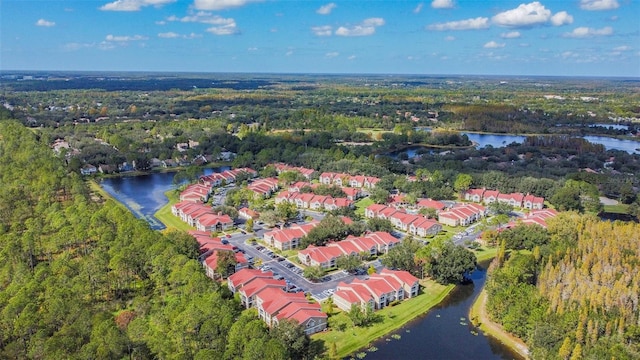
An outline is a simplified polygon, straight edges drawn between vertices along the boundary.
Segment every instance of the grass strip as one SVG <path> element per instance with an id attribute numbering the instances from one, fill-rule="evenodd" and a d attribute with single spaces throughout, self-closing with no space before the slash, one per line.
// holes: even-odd
<path id="1" fill-rule="evenodd" d="M 360 349 L 368 347 L 370 343 L 383 336 L 401 327 L 418 316 L 425 313 L 433 307 L 441 302 L 455 287 L 454 285 L 440 285 L 431 280 L 420 282 L 424 285 L 423 293 L 414 298 L 405 301 L 395 306 L 385 308 L 376 312 L 383 320 L 366 327 L 352 327 L 342 331 L 331 330 L 313 335 L 311 339 L 324 341 L 326 348 L 330 348 L 330 343 L 336 343 L 337 357 L 342 358 L 347 356 Z M 343 312 L 332 316 L 347 316 Z"/>
<path id="2" fill-rule="evenodd" d="M 487 295 L 485 290 L 483 289 L 475 301 L 469 312 L 469 318 L 473 324 L 477 327 L 486 335 L 496 339 L 519 355 L 524 359 L 529 359 L 529 353 L 527 345 L 520 339 L 505 331 L 499 324 L 495 323 L 491 320 L 486 312 L 486 307 Z"/>
<path id="3" fill-rule="evenodd" d="M 181 221 L 179 217 L 173 215 L 171 211 L 171 207 L 179 201 L 179 195 L 176 191 L 172 189 L 164 193 L 170 201 L 162 207 L 154 215 L 154 217 L 164 224 L 167 228 L 163 231 L 178 230 L 186 231 L 193 230 L 195 229 L 186 223 Z"/>
<path id="4" fill-rule="evenodd" d="M 496 256 L 498 249 L 498 247 L 483 247 L 485 246 L 473 251 L 476 256 L 478 262 L 481 262 L 492 259 Z"/>
<path id="5" fill-rule="evenodd" d="M 362 216 L 360 217 L 364 217 L 366 208 L 375 203 L 368 197 L 359 200 L 354 203 L 355 208 L 356 208 L 355 212 L 356 214 Z"/>
<path id="6" fill-rule="evenodd" d="M 617 204 L 615 205 L 604 205 L 604 212 L 610 213 L 621 214 L 628 214 L 629 212 L 629 206 L 625 204 Z"/>

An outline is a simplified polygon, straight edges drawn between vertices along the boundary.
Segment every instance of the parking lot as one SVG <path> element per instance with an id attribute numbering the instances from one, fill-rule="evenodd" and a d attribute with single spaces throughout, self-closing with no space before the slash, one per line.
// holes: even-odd
<path id="1" fill-rule="evenodd" d="M 252 258 L 252 263 L 256 263 L 259 258 L 261 262 L 260 268 L 265 271 L 272 271 L 274 274 L 274 278 L 283 279 L 287 281 L 289 291 L 310 293 L 313 298 L 319 301 L 323 301 L 333 293 L 339 282 L 350 282 L 355 278 L 367 278 L 366 274 L 356 276 L 339 270 L 327 275 L 319 281 L 314 283 L 304 278 L 302 267 L 295 263 L 280 256 L 259 243 L 252 244 L 246 242 L 259 233 L 254 234 L 235 233 L 224 239 L 244 253 L 248 260 Z M 381 267 L 378 261 L 373 267 Z"/>

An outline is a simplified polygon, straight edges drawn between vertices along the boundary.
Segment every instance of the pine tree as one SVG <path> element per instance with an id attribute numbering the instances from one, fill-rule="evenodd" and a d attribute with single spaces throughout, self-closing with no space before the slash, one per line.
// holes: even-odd
<path id="1" fill-rule="evenodd" d="M 571 354 L 572 347 L 572 343 L 570 338 L 566 336 L 558 352 L 559 357 L 565 360 L 567 360 Z"/>
<path id="2" fill-rule="evenodd" d="M 570 360 L 580 360 L 582 357 L 582 347 L 580 344 L 576 344 L 572 352 Z"/>

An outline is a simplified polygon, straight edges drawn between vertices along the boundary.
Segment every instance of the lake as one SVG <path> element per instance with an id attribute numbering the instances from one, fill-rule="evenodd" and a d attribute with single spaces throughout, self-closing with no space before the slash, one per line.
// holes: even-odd
<path id="1" fill-rule="evenodd" d="M 494 133 L 492 134 L 480 133 L 460 132 L 467 135 L 469 139 L 477 145 L 477 148 L 482 148 L 490 145 L 495 148 L 504 147 L 514 142 L 520 144 L 525 141 L 526 136 L 510 134 L 500 134 Z M 604 145 L 606 150 L 616 150 L 625 151 L 631 154 L 640 154 L 640 141 L 632 140 L 625 140 L 602 136 L 593 136 L 583 136 L 584 139 L 595 144 L 600 144 Z M 416 149 L 410 148 L 405 151 L 410 159 L 416 156 Z M 393 152 L 388 155 L 397 159 L 401 152 Z M 431 128 L 425 127 L 417 127 L 416 130 L 427 131 L 431 131 Z M 625 125 L 616 125 L 620 127 Z"/>
<path id="2" fill-rule="evenodd" d="M 366 352 L 366 359 L 373 359 L 380 360 L 404 358 L 425 359 L 481 359 L 485 360 L 494 359 L 522 359 L 519 355 L 494 339 L 483 335 L 481 331 L 471 324 L 468 318 L 468 311 L 484 285 L 486 278 L 486 269 L 480 266 L 472 275 L 473 283 L 458 286 L 442 303 L 432 309 L 426 314 L 414 320 L 402 328 L 388 335 L 372 344 L 379 349 L 374 352 Z M 392 334 L 400 335 L 400 340 L 393 339 Z"/>
<path id="3" fill-rule="evenodd" d="M 173 182 L 175 172 L 162 172 L 136 176 L 126 176 L 103 179 L 100 184 L 102 188 L 117 200 L 123 204 L 137 217 L 146 220 L 154 230 L 161 230 L 166 227 L 157 219 L 153 215 L 163 206 L 168 202 L 168 198 L 163 194 L 174 187 Z M 230 168 L 227 167 L 211 169 L 204 169 L 203 174 L 207 175 L 216 172 L 224 171 Z"/>

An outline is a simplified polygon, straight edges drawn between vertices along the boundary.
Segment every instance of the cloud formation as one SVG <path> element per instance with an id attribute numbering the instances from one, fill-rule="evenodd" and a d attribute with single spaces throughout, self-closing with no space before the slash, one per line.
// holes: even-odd
<path id="1" fill-rule="evenodd" d="M 433 24 L 426 27 L 430 30 L 440 31 L 453 30 L 470 30 L 485 29 L 489 28 L 489 19 L 485 17 L 476 17 L 478 18 L 442 23 Z"/>
<path id="2" fill-rule="evenodd" d="M 221 10 L 240 7 L 244 6 L 252 2 L 260 2 L 263 0 L 194 0 L 194 7 L 199 10 Z"/>
<path id="3" fill-rule="evenodd" d="M 421 12 L 424 5 L 423 3 L 420 3 L 414 8 L 413 13 L 416 14 L 417 14 Z"/>
<path id="4" fill-rule="evenodd" d="M 146 40 L 149 38 L 148 37 L 140 35 L 128 36 L 115 36 L 111 34 L 110 34 L 105 37 L 105 41 L 112 42 L 124 42 L 137 41 Z"/>
<path id="5" fill-rule="evenodd" d="M 332 34 L 332 26 L 328 25 L 324 25 L 326 26 L 320 26 L 312 27 L 311 29 L 313 33 L 317 36 L 331 36 Z"/>
<path id="6" fill-rule="evenodd" d="M 332 11 L 333 9 L 337 7 L 338 6 L 334 3 L 331 3 L 324 5 L 317 9 L 316 12 L 317 14 L 324 15 L 329 15 Z"/>
<path id="7" fill-rule="evenodd" d="M 330 52 L 325 54 L 325 57 L 329 58 L 333 58 L 339 56 L 339 53 L 337 52 Z"/>
<path id="8" fill-rule="evenodd" d="M 517 31 L 513 31 L 504 33 L 500 34 L 501 38 L 510 39 L 519 38 L 521 35 L 521 33 Z"/>
<path id="9" fill-rule="evenodd" d="M 363 22 L 357 25 L 350 27 L 346 27 L 342 26 L 335 30 L 335 35 L 340 36 L 350 37 L 357 36 L 368 36 L 374 34 L 376 28 L 385 24 L 384 19 L 380 18 L 370 18 L 363 21 Z"/>
<path id="10" fill-rule="evenodd" d="M 609 36 L 613 34 L 613 28 L 608 26 L 600 29 L 596 29 L 588 27 L 581 27 L 575 28 L 572 32 L 563 34 L 564 37 L 573 38 L 588 38 L 600 36 Z"/>
<path id="11" fill-rule="evenodd" d="M 44 19 L 39 19 L 35 24 L 36 26 L 45 27 L 51 27 L 55 26 L 55 22 L 46 20 Z"/>
<path id="12" fill-rule="evenodd" d="M 431 4 L 431 7 L 436 9 L 453 8 L 454 6 L 453 0 L 433 0 Z"/>
<path id="13" fill-rule="evenodd" d="M 158 33 L 158 37 L 160 38 L 173 39 L 178 38 L 189 39 L 193 39 L 202 37 L 203 36 L 195 33 L 191 33 L 187 35 L 183 35 L 173 32 L 166 32 L 164 33 Z"/>
<path id="14" fill-rule="evenodd" d="M 516 8 L 499 13 L 492 17 L 492 22 L 497 25 L 508 27 L 531 27 L 539 25 L 543 25 L 549 22 L 554 26 L 558 26 L 572 23 L 574 18 L 565 11 L 552 15 L 551 11 L 539 2 L 535 1 L 527 4 L 521 4 Z"/>
<path id="15" fill-rule="evenodd" d="M 566 11 L 562 11 L 553 15 L 550 19 L 551 24 L 555 26 L 560 26 L 573 23 L 573 16 L 569 15 Z"/>
<path id="16" fill-rule="evenodd" d="M 182 22 L 187 23 L 192 22 L 214 25 L 205 30 L 216 35 L 230 35 L 238 33 L 237 24 L 233 18 L 224 18 L 218 15 L 214 15 L 208 12 L 202 11 L 182 17 L 178 17 L 173 15 L 165 19 L 170 22 Z"/>
<path id="17" fill-rule="evenodd" d="M 106 4 L 99 8 L 100 10 L 105 11 L 140 11 L 144 7 L 150 6 L 154 6 L 158 7 L 166 4 L 175 2 L 177 0 L 118 0 Z"/>
<path id="18" fill-rule="evenodd" d="M 619 4 L 617 0 L 580 0 L 580 8 L 584 10 L 593 11 L 611 10 L 619 7 Z"/>
<path id="19" fill-rule="evenodd" d="M 505 47 L 505 43 L 498 43 L 494 41 L 490 41 L 490 42 L 485 43 L 483 47 L 486 48 L 501 48 Z"/>

